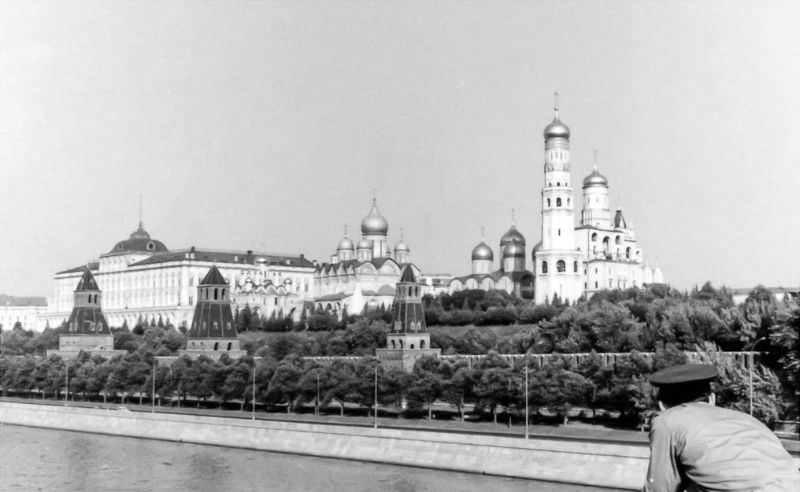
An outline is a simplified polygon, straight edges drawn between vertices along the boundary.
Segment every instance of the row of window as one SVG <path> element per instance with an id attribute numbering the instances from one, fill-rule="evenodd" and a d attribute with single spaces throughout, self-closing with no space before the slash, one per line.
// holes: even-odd
<path id="1" fill-rule="evenodd" d="M 389 346 L 390 344 L 390 348 L 394 349 L 398 348 L 398 344 L 395 343 L 395 340 L 391 340 Z M 420 340 L 419 344 L 419 348 L 421 349 L 425 349 L 425 340 Z M 402 349 L 404 348 L 404 343 L 402 339 L 398 340 L 399 344 L 399 348 Z M 411 343 L 408 348 L 411 349 L 415 349 L 415 344 Z"/>
<path id="2" fill-rule="evenodd" d="M 558 260 L 556 263 L 556 273 L 566 273 L 566 262 L 563 260 Z M 542 269 L 542 273 L 548 273 L 548 262 L 545 260 L 543 260 L 541 265 Z M 579 266 L 579 261 L 573 261 L 573 272 L 577 274 Z"/>
<path id="3" fill-rule="evenodd" d="M 561 207 L 562 205 L 562 200 L 559 196 L 556 199 L 556 207 Z M 547 206 L 551 208 L 551 199 L 547 197 Z M 567 198 L 566 202 L 567 206 L 571 206 L 571 199 Z"/>

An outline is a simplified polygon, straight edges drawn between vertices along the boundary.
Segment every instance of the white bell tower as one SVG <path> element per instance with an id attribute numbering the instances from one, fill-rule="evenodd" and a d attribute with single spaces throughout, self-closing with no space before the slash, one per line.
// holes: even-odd
<path id="1" fill-rule="evenodd" d="M 542 303 L 553 299 L 556 294 L 562 301 L 575 302 L 583 293 L 583 267 L 582 254 L 576 249 L 573 188 L 571 186 L 569 137 L 570 129 L 559 120 L 558 93 L 555 93 L 555 119 L 544 129 L 545 150 L 544 185 L 541 193 L 542 199 L 542 239 L 541 248 L 537 249 L 534 256 L 535 288 L 535 303 Z"/>

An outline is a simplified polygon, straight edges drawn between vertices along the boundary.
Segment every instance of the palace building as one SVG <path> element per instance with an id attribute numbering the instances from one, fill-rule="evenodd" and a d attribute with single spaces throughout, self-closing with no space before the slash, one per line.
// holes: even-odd
<path id="1" fill-rule="evenodd" d="M 128 238 L 116 243 L 112 249 L 87 265 L 60 271 L 55 276 L 55 293 L 48 303 L 48 311 L 44 316 L 50 326 L 57 327 L 67 319 L 73 307 L 72 288 L 87 268 L 91 271 L 98 285 L 104 291 L 104 313 L 109 324 L 116 327 L 126 324 L 132 328 L 137 322 L 150 323 L 161 321 L 165 324 L 190 326 L 193 318 L 197 287 L 210 268 L 215 265 L 234 291 L 229 293 L 235 308 L 251 303 L 250 307 L 267 318 L 273 313 L 299 318 L 303 300 L 310 299 L 313 293 L 314 264 L 301 255 L 285 255 L 247 251 L 226 251 L 194 248 L 169 250 L 164 243 L 151 237 L 139 221 L 139 226 Z"/>
<path id="2" fill-rule="evenodd" d="M 573 302 L 582 297 L 604 289 L 638 287 L 648 283 L 663 283 L 663 275 L 660 269 L 650 267 L 646 262 L 631 221 L 626 219 L 620 206 L 612 213 L 610 205 L 608 179 L 598 171 L 596 154 L 592 172 L 582 180 L 582 200 L 580 218 L 576 226 L 574 189 L 572 185 L 570 147 L 570 129 L 560 120 L 556 103 L 554 120 L 544 129 L 544 183 L 541 193 L 541 239 L 531 250 L 531 271 L 525 270 L 525 240 L 513 226 L 501 241 L 499 250 L 501 257 L 499 269 L 494 271 L 494 253 L 483 240 L 472 250 L 472 274 L 455 278 L 450 284 L 450 292 L 465 289 L 500 289 L 523 298 L 533 298 L 537 304 L 556 298 Z"/>
<path id="3" fill-rule="evenodd" d="M 378 210 L 377 201 L 373 198 L 371 209 L 361 223 L 362 238 L 355 244 L 347 235 L 347 230 L 328 263 L 319 264 L 314 273 L 314 308 L 340 314 L 346 310 L 349 314 L 359 314 L 365 309 L 372 309 L 382 306 L 387 307 L 392 304 L 395 294 L 395 287 L 406 265 L 413 269 L 416 275 L 420 275 L 418 267 L 410 262 L 410 249 L 402 237 L 391 251 L 388 241 L 388 223 Z"/>

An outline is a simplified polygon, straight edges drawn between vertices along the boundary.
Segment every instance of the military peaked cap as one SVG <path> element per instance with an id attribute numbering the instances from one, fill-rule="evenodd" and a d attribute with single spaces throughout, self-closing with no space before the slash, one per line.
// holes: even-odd
<path id="1" fill-rule="evenodd" d="M 703 364 L 684 364 L 671 367 L 658 371 L 650 376 L 649 380 L 652 385 L 659 387 L 712 380 L 718 376 L 718 372 L 715 366 Z"/>

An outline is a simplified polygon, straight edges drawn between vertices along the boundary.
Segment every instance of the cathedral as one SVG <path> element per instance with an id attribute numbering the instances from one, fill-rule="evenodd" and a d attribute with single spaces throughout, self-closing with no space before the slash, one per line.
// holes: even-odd
<path id="1" fill-rule="evenodd" d="M 361 313 L 365 308 L 370 309 L 392 306 L 395 294 L 395 286 L 401 277 L 404 265 L 409 265 L 419 277 L 419 268 L 409 262 L 410 250 L 402 237 L 392 251 L 388 241 L 388 223 L 378 210 L 376 198 L 373 198 L 371 209 L 361 223 L 362 238 L 355 244 L 347 235 L 346 228 L 344 236 L 337 246 L 336 251 L 330 258 L 330 262 L 317 265 L 314 275 L 314 304 L 316 309 L 328 311 L 339 314 L 346 311 L 351 314 Z"/>
<path id="2" fill-rule="evenodd" d="M 475 288 L 486 290 L 499 289 L 523 298 L 533 298 L 538 305 L 557 298 L 573 302 L 603 289 L 622 289 L 663 282 L 661 270 L 645 263 L 642 249 L 635 235 L 632 222 L 626 219 L 620 206 L 612 213 L 609 197 L 609 181 L 599 172 L 596 154 L 593 171 L 581 181 L 582 197 L 580 218 L 576 226 L 574 189 L 572 185 L 570 149 L 570 129 L 560 120 L 556 103 L 554 119 L 544 130 L 544 181 L 541 193 L 541 239 L 531 250 L 531 272 L 525 270 L 525 240 L 514 227 L 502 237 L 500 244 L 500 268 L 493 272 L 494 253 L 483 240 L 472 250 L 472 274 L 452 279 L 449 292 Z"/>

